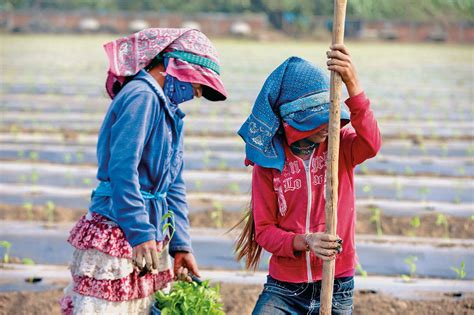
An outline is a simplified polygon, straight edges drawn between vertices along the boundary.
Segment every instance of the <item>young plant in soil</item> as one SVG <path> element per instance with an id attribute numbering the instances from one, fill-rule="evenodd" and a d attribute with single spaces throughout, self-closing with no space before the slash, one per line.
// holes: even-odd
<path id="1" fill-rule="evenodd" d="M 363 268 L 361 264 L 359 263 L 357 263 L 356 268 L 356 272 L 362 276 L 364 278 L 366 278 L 368 274 L 366 270 L 364 269 Z"/>
<path id="2" fill-rule="evenodd" d="M 416 256 L 410 255 L 404 259 L 404 263 L 409 267 L 409 275 L 402 275 L 402 279 L 406 282 L 412 282 L 412 278 L 415 276 L 417 267 L 416 262 L 418 259 L 418 257 Z"/>
<path id="3" fill-rule="evenodd" d="M 445 238 L 449 238 L 449 226 L 447 218 L 444 214 L 440 213 L 438 215 L 437 213 L 436 224 L 438 226 L 442 226 L 444 229 L 444 233 L 443 237 Z"/>
<path id="4" fill-rule="evenodd" d="M 411 219 L 410 224 L 411 228 L 412 226 L 412 231 L 411 231 L 407 234 L 411 236 L 416 236 L 416 232 L 421 225 L 421 220 L 419 216 L 415 216 Z"/>
<path id="5" fill-rule="evenodd" d="M 372 186 L 369 184 L 365 184 L 363 188 L 363 192 L 367 195 L 369 200 L 372 200 L 373 199 L 372 192 Z"/>
<path id="6" fill-rule="evenodd" d="M 239 183 L 234 182 L 230 184 L 229 185 L 229 189 L 231 193 L 236 194 L 240 193 L 240 188 L 238 184 Z"/>
<path id="7" fill-rule="evenodd" d="M 30 180 L 33 185 L 34 185 L 38 182 L 39 178 L 39 174 L 37 170 L 35 169 L 33 169 L 30 176 Z"/>
<path id="8" fill-rule="evenodd" d="M 465 278 L 467 274 L 466 275 L 465 268 L 465 262 L 463 261 L 462 260 L 459 268 L 455 267 L 451 267 L 451 271 L 452 269 L 456 274 L 456 279 L 460 279 L 461 280 Z"/>
<path id="9" fill-rule="evenodd" d="M 56 207 L 55 203 L 52 201 L 48 200 L 46 204 L 45 211 L 47 219 L 47 224 L 48 226 L 52 226 L 54 222 L 54 214 Z"/>
<path id="10" fill-rule="evenodd" d="M 396 179 L 395 177 L 395 182 L 394 182 L 396 194 L 396 198 L 399 200 L 401 200 L 403 197 L 403 185 L 400 181 L 398 177 Z"/>
<path id="11" fill-rule="evenodd" d="M 156 307 L 161 311 L 161 315 L 179 315 L 183 314 L 196 315 L 206 314 L 213 315 L 224 315 L 223 306 L 221 302 L 219 285 L 210 288 L 208 281 L 204 281 L 200 284 L 193 282 L 178 281 L 174 283 L 170 292 L 166 294 L 159 290 L 155 295 L 156 301 Z M 160 313 L 152 312 L 154 314 L 160 314 Z"/>
<path id="12" fill-rule="evenodd" d="M 370 210 L 372 214 L 369 220 L 370 220 L 370 222 L 374 223 L 376 227 L 376 230 L 377 236 L 382 236 L 383 234 L 381 223 L 381 209 L 377 207 L 370 207 L 369 210 Z"/>
<path id="13" fill-rule="evenodd" d="M 9 263 L 10 259 L 10 254 L 9 256 L 10 250 L 10 249 L 12 245 L 10 242 L 3 240 L 4 241 L 0 241 L 0 248 L 1 246 L 4 250 L 4 253 L 2 261 L 4 263 Z"/>
<path id="14" fill-rule="evenodd" d="M 198 180 L 200 179 L 196 180 L 194 184 L 196 191 L 200 191 L 202 189 L 203 185 L 203 184 L 202 180 Z"/>
<path id="15" fill-rule="evenodd" d="M 22 207 L 24 208 L 26 212 L 26 216 L 28 221 L 32 221 L 34 219 L 33 210 L 33 204 L 30 202 L 25 202 Z"/>
<path id="16" fill-rule="evenodd" d="M 217 228 L 222 228 L 223 224 L 223 204 L 219 201 L 214 201 L 212 205 L 213 206 L 213 210 L 211 213 L 211 217 L 214 222 L 214 223 Z"/>
<path id="17" fill-rule="evenodd" d="M 427 187 L 422 187 L 418 189 L 418 193 L 421 197 L 421 201 L 424 203 L 426 202 L 426 198 L 429 193 L 430 193 L 430 189 Z"/>

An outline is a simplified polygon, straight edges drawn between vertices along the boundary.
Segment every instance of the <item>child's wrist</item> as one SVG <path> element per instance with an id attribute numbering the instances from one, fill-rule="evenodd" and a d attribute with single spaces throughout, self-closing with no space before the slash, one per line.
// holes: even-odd
<path id="1" fill-rule="evenodd" d="M 358 81 L 356 80 L 347 83 L 346 86 L 349 97 L 353 97 L 359 94 L 363 91 Z"/>

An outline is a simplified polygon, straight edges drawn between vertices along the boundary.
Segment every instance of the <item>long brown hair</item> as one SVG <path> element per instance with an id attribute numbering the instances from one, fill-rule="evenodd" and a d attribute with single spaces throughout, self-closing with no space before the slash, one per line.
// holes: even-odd
<path id="1" fill-rule="evenodd" d="M 243 218 L 235 225 L 228 231 L 230 231 L 244 224 L 244 226 L 235 244 L 236 259 L 240 261 L 245 257 L 245 269 L 251 269 L 256 270 L 258 266 L 261 257 L 262 251 L 262 247 L 256 242 L 255 227 L 252 208 L 252 203 L 250 203 Z"/>

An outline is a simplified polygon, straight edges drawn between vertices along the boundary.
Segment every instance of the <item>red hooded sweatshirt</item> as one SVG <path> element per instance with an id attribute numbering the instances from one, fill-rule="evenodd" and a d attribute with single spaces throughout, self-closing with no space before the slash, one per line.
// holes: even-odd
<path id="1" fill-rule="evenodd" d="M 325 186 L 327 151 L 327 139 L 311 154 L 309 167 L 305 167 L 303 160 L 292 153 L 289 147 L 285 144 L 286 161 L 283 171 L 254 165 L 252 180 L 252 204 L 256 233 L 256 240 L 259 245 L 272 254 L 269 266 L 269 275 L 278 280 L 292 283 L 313 282 L 322 279 L 322 261 L 311 252 L 293 251 L 293 241 L 296 234 L 302 234 L 325 231 Z M 339 171 L 339 181 L 338 192 L 339 196 L 337 233 L 343 240 L 343 252 L 337 256 L 335 278 L 354 274 L 356 263 L 354 235 L 355 231 L 355 208 L 354 167 L 377 154 L 381 146 L 381 135 L 368 100 L 363 92 L 345 101 L 351 113 L 351 123 L 354 129 L 342 128 L 340 134 Z"/>

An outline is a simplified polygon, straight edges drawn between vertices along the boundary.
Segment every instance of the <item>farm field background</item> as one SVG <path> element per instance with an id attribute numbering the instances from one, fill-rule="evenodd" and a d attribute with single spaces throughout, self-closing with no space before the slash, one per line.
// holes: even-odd
<path id="1" fill-rule="evenodd" d="M 357 167 L 356 186 L 358 219 L 357 240 L 360 262 L 359 279 L 381 276 L 397 279 L 414 291 L 410 284 L 432 279 L 445 279 L 455 283 L 435 297 L 439 304 L 460 312 L 473 310 L 474 249 L 474 130 L 473 81 L 474 65 L 472 45 L 380 43 L 347 42 L 362 83 L 369 98 L 383 134 L 383 148 L 378 156 Z M 2 35 L 0 51 L 0 104 L 2 115 L 0 129 L 0 240 L 11 242 L 10 255 L 21 258 L 31 258 L 38 264 L 65 266 L 72 252 L 65 241 L 67 230 L 87 209 L 90 192 L 95 186 L 95 147 L 98 129 L 110 102 L 104 90 L 107 62 L 101 45 L 117 36 L 93 35 L 70 36 L 36 35 Z M 273 69 L 291 55 L 301 56 L 323 67 L 328 44 L 290 41 L 275 43 L 219 39 L 214 41 L 221 56 L 223 78 L 230 95 L 228 102 L 213 103 L 197 99 L 181 105 L 185 113 L 185 177 L 197 259 L 202 269 L 237 271 L 243 267 L 232 259 L 232 235 L 224 235 L 225 231 L 239 220 L 249 200 L 250 172 L 243 165 L 244 147 L 236 132 L 247 116 L 264 80 Z M 11 291 L 18 281 L 0 279 L 0 291 Z M 232 303 L 246 303 L 224 296 L 227 308 Z M 360 308 L 356 303 L 356 311 L 366 314 L 371 310 Z M 223 294 L 235 295 L 235 289 L 224 289 Z M 62 285 L 57 283 L 43 288 L 53 290 Z M 374 294 L 372 302 L 384 300 Z M 264 258 L 260 271 L 268 267 Z M 399 306 L 395 302 L 394 311 L 400 312 Z"/>

